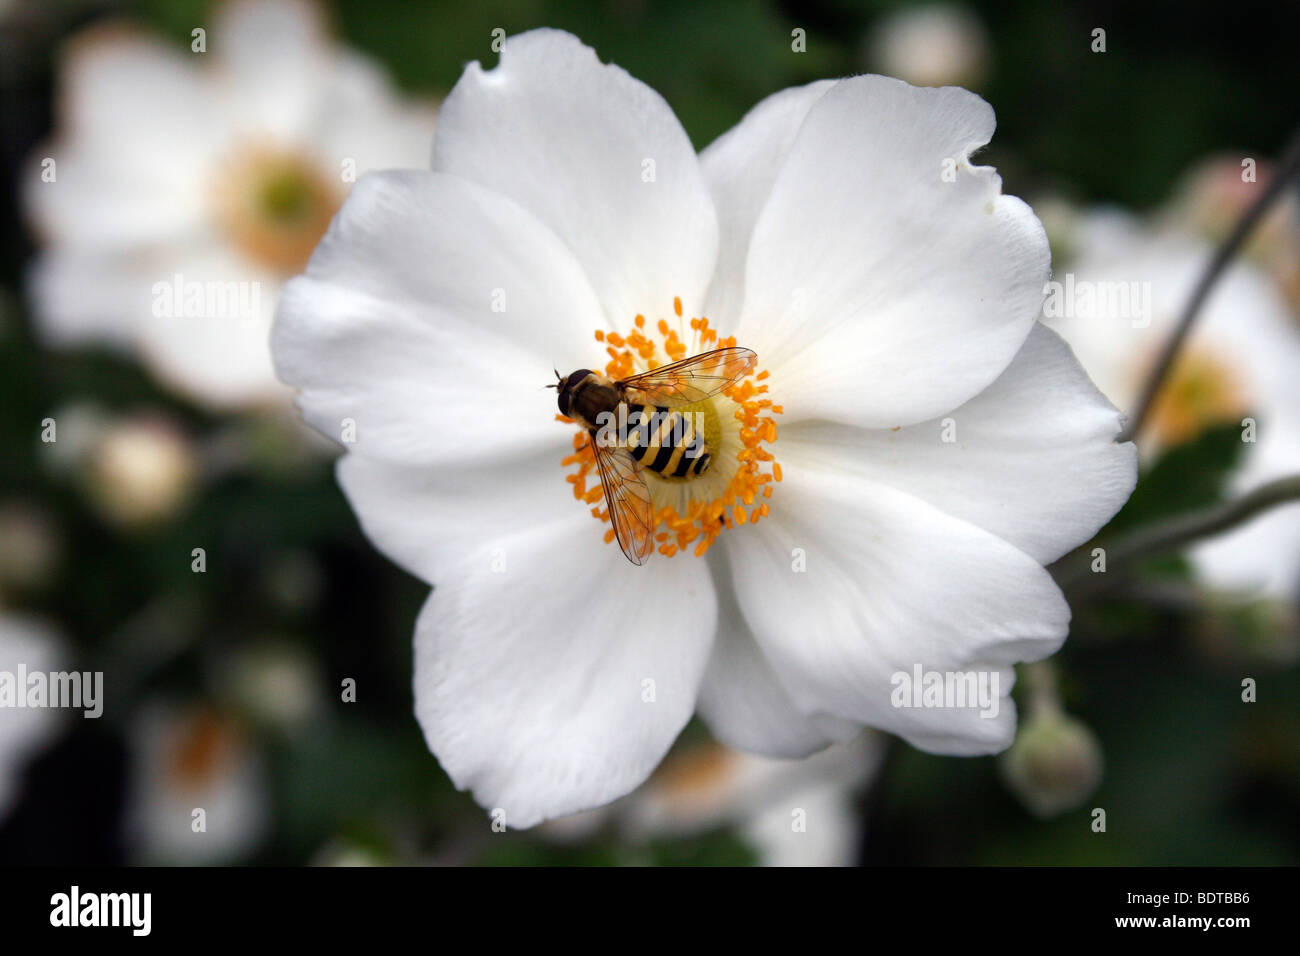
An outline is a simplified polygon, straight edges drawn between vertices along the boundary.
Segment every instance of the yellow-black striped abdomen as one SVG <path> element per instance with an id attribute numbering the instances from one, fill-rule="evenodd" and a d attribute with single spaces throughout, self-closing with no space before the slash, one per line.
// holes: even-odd
<path id="1" fill-rule="evenodd" d="M 684 416 L 673 410 L 652 406 L 628 404 L 626 444 L 633 457 L 645 467 L 667 478 L 689 478 L 704 474 L 708 467 L 710 459 L 703 437 L 697 430 L 692 416 Z"/>

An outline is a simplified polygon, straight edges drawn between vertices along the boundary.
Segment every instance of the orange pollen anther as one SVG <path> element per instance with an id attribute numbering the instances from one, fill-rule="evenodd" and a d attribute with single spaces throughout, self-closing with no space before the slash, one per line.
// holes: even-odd
<path id="1" fill-rule="evenodd" d="M 706 474 L 689 478 L 665 478 L 647 468 L 641 469 L 655 508 L 657 551 L 668 557 L 688 552 L 702 557 L 724 529 L 757 523 L 769 514 L 773 483 L 781 480 L 781 470 L 768 447 L 776 441 L 778 430 L 773 416 L 782 410 L 768 398 L 768 372 L 754 369 L 708 400 L 680 409 L 701 414 L 705 423 L 704 435 L 712 461 Z M 638 314 L 628 334 L 596 330 L 594 339 L 605 346 L 608 359 L 603 373 L 615 381 L 692 356 L 737 344 L 733 336 L 721 339 L 705 317 L 690 318 L 687 329 L 683 328 L 681 298 L 674 298 L 675 323 L 661 319 L 653 326 L 659 335 L 648 334 L 646 316 Z M 595 456 L 587 432 L 579 427 L 573 438 L 573 453 L 562 459 L 562 467 L 576 469 L 565 478 L 572 485 L 574 498 L 587 504 L 595 517 L 608 525 L 609 519 Z M 606 543 L 616 540 L 612 526 L 604 534 Z M 557 414 L 556 419 L 573 425 L 572 420 Z"/>

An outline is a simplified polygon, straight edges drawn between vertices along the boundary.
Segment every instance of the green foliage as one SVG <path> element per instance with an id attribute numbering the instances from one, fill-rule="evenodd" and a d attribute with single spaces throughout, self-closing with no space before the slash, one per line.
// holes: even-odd
<path id="1" fill-rule="evenodd" d="M 1135 527 L 1206 508 L 1223 500 L 1227 482 L 1246 446 L 1241 440 L 1241 428 L 1234 423 L 1208 429 L 1192 441 L 1164 451 L 1152 467 L 1143 473 L 1127 505 L 1109 524 L 1107 534 L 1113 536 Z"/>

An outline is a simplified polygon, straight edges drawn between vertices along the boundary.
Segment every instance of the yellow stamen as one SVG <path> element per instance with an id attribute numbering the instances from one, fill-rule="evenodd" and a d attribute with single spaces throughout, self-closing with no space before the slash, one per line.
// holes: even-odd
<path id="1" fill-rule="evenodd" d="M 1220 358 L 1204 349 L 1193 348 L 1185 351 L 1177 361 L 1151 409 L 1150 422 L 1152 432 L 1164 445 L 1173 446 L 1192 439 L 1211 426 L 1238 421 L 1248 410 L 1249 400 L 1238 371 Z"/>

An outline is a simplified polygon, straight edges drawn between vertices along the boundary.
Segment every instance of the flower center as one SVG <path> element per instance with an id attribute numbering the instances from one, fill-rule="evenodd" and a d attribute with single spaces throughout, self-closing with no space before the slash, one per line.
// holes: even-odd
<path id="1" fill-rule="evenodd" d="M 1151 428 L 1163 445 L 1173 446 L 1194 438 L 1210 426 L 1238 421 L 1248 408 L 1248 396 L 1236 371 L 1216 357 L 1203 350 L 1192 349 L 1185 352 L 1177 361 L 1154 403 L 1151 412 Z"/>
<path id="2" fill-rule="evenodd" d="M 673 409 L 699 423 L 711 462 L 704 474 L 668 478 L 648 468 L 641 469 L 655 509 L 657 551 L 670 557 L 694 545 L 693 554 L 702 556 L 725 528 L 755 523 L 768 514 L 774 483 L 781 481 L 781 468 L 766 447 L 777 439 L 777 426 L 772 416 L 783 411 L 766 396 L 768 371 L 750 370 L 722 391 L 702 401 Z M 689 333 L 683 326 L 681 298 L 674 298 L 675 323 L 660 319 L 651 331 L 644 315 L 638 314 L 628 335 L 597 330 L 594 338 L 603 344 L 609 357 L 604 374 L 616 381 L 701 353 L 736 345 L 734 338 L 720 339 L 705 317 L 689 319 Z M 577 469 L 566 477 L 576 498 L 591 506 L 592 516 L 606 523 L 610 521 L 594 453 L 587 432 L 580 427 L 573 437 L 574 452 L 561 465 Z M 607 543 L 616 540 L 611 526 L 604 532 Z M 574 425 L 573 419 L 557 414 L 557 420 Z"/>
<path id="3" fill-rule="evenodd" d="M 263 149 L 252 150 L 222 168 L 217 189 L 217 216 L 228 236 L 241 252 L 255 262 L 280 273 L 291 274 L 301 271 L 341 204 L 343 191 L 309 159 L 293 152 Z"/>
<path id="4" fill-rule="evenodd" d="M 192 714 L 183 723 L 176 736 L 171 742 L 167 758 L 167 768 L 174 783 L 181 787 L 201 787 L 211 781 L 233 749 L 236 739 L 233 730 L 219 714 L 205 710 Z"/>
<path id="5" fill-rule="evenodd" d="M 665 799 L 676 807 L 691 808 L 726 796 L 728 784 L 735 782 L 740 762 L 739 754 L 716 743 L 709 743 L 670 756 L 652 778 L 652 785 Z"/>

